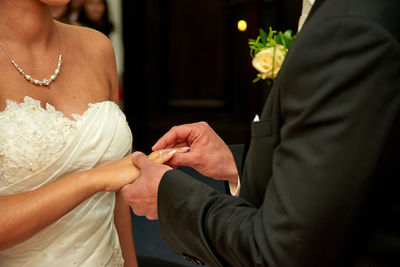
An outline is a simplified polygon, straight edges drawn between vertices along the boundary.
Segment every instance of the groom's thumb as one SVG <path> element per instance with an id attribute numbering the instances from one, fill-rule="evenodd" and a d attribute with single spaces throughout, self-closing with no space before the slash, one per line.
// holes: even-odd
<path id="1" fill-rule="evenodd" d="M 139 169 L 143 169 L 146 162 L 147 161 L 149 160 L 145 154 L 141 152 L 137 151 L 135 152 L 134 152 L 132 156 L 132 160 L 133 164 L 139 168 Z"/>

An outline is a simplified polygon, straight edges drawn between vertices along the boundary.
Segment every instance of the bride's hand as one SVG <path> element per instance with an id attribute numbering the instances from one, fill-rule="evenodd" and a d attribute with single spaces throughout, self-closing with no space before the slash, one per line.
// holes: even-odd
<path id="1" fill-rule="evenodd" d="M 97 182 L 100 181 L 100 187 L 99 191 L 117 191 L 123 186 L 127 184 L 131 183 L 139 176 L 140 172 L 138 168 L 132 163 L 132 154 L 131 154 L 119 160 L 113 162 L 91 170 L 94 175 L 93 176 Z M 188 150 L 185 148 L 170 148 L 157 151 L 157 150 L 148 155 L 149 159 L 157 163 L 161 164 L 166 162 L 172 158 L 174 153 L 182 153 Z"/>

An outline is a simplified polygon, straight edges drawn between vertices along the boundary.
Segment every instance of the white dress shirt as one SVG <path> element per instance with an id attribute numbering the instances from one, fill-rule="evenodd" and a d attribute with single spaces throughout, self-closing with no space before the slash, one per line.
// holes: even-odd
<path id="1" fill-rule="evenodd" d="M 298 27 L 298 31 L 300 31 L 310 11 L 313 4 L 314 4 L 315 0 L 303 0 L 302 12 L 299 20 Z"/>

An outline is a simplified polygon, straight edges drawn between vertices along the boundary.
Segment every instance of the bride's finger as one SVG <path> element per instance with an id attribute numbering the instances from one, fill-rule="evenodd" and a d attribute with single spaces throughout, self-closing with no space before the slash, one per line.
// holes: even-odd
<path id="1" fill-rule="evenodd" d="M 150 159 L 155 162 L 160 163 L 164 163 L 171 159 L 174 153 L 178 152 L 179 153 L 183 153 L 188 151 L 189 149 L 189 147 L 182 147 L 180 148 L 172 148 L 158 149 L 152 152 L 148 157 Z"/>

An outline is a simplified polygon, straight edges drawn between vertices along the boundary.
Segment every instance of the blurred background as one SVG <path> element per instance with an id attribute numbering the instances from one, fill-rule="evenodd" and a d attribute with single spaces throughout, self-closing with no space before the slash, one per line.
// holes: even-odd
<path id="1" fill-rule="evenodd" d="M 131 1 L 122 1 L 122 32 L 124 52 L 124 61 L 123 68 L 124 108 L 134 135 L 134 148 L 146 152 L 172 125 L 203 120 L 208 122 L 228 144 L 243 143 L 246 138 L 249 121 L 253 119 L 255 113 L 259 113 L 265 99 L 263 83 L 252 84 L 252 80 L 256 77 L 256 71 L 252 68 L 247 39 L 257 37 L 259 28 L 267 29 L 271 26 L 276 30 L 297 29 L 297 24 L 301 11 L 301 0 L 203 0 L 199 1 L 183 0 L 161 0 Z M 247 22 L 247 29 L 243 31 L 238 30 L 238 23 L 241 19 Z M 108 2 L 119 2 L 112 0 Z"/>
<path id="2" fill-rule="evenodd" d="M 298 0 L 204 0 L 198 1 L 182 0 L 73 0 L 68 6 L 54 9 L 54 17 L 64 22 L 94 28 L 109 36 L 114 46 L 120 83 L 120 104 L 125 113 L 133 134 L 133 149 L 148 153 L 155 141 L 174 125 L 199 121 L 207 121 L 228 144 L 244 143 L 247 137 L 249 125 L 255 114 L 260 112 L 267 93 L 266 84 L 261 82 L 253 84 L 252 80 L 256 77 L 257 72 L 252 68 L 247 39 L 257 37 L 259 28 L 283 31 L 290 29 L 296 32 L 302 1 Z M 189 266 L 193 265 L 171 251 L 166 245 L 159 234 L 157 222 L 132 215 L 134 237 L 137 254 L 162 258 L 181 263 Z M 206 178 L 188 168 L 181 169 L 220 191 L 224 191 L 223 185 Z M 239 29 L 238 24 L 240 20 L 245 27 Z"/>

